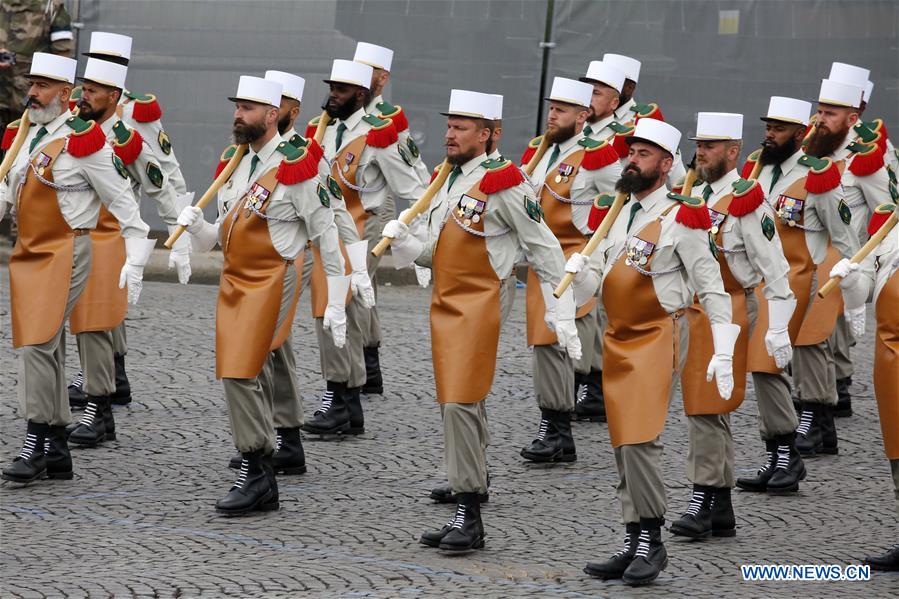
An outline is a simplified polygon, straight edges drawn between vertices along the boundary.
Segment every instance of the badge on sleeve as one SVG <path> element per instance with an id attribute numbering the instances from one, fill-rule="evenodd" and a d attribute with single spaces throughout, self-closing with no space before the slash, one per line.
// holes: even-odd
<path id="1" fill-rule="evenodd" d="M 762 232 L 769 242 L 772 241 L 776 231 L 775 221 L 767 214 L 765 214 L 760 221 Z"/>
<path id="2" fill-rule="evenodd" d="M 409 166 L 413 166 L 413 161 L 412 159 L 402 145 L 397 144 L 397 148 L 400 155 L 404 162 Z"/>
<path id="3" fill-rule="evenodd" d="M 330 198 L 328 190 L 323 186 L 319 183 L 317 186 L 317 194 L 322 205 L 327 208 L 330 208 Z"/>
<path id="4" fill-rule="evenodd" d="M 121 177 L 127 179 L 128 175 L 127 169 L 122 161 L 117 155 L 113 154 L 112 159 L 113 164 L 116 170 Z"/>
<path id="5" fill-rule="evenodd" d="M 529 217 L 536 222 L 540 223 L 544 215 L 541 207 L 537 201 L 525 194 L 524 199 L 524 206 Z"/>
<path id="6" fill-rule="evenodd" d="M 158 188 L 161 188 L 163 184 L 163 175 L 158 165 L 152 162 L 149 162 L 146 167 L 146 172 L 148 177 L 152 184 Z"/>
<path id="7" fill-rule="evenodd" d="M 342 199 L 343 196 L 341 187 L 335 179 L 328 174 L 327 181 L 328 189 L 333 196 L 337 199 Z"/>
<path id="8" fill-rule="evenodd" d="M 170 155 L 172 151 L 172 145 L 169 138 L 164 130 L 160 130 L 158 137 L 158 141 L 160 148 L 165 155 Z"/>
<path id="9" fill-rule="evenodd" d="M 410 135 L 407 140 L 407 146 L 410 153 L 413 159 L 417 159 L 420 155 L 420 151 L 416 144 Z"/>
<path id="10" fill-rule="evenodd" d="M 851 225 L 851 211 L 849 207 L 842 198 L 838 206 L 838 210 L 841 220 L 847 225 Z"/>

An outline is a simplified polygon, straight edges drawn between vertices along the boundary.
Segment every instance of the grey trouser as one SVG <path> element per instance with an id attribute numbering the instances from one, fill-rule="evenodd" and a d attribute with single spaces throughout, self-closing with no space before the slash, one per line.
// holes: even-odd
<path id="1" fill-rule="evenodd" d="M 801 346 L 795 346 L 792 364 L 792 371 L 794 383 L 800 393 L 803 402 L 835 405 L 837 401 L 836 388 L 836 374 L 833 350 L 829 339 L 815 345 Z"/>
<path id="2" fill-rule="evenodd" d="M 116 326 L 111 332 L 112 335 L 113 349 L 114 354 L 118 356 L 123 356 L 127 354 L 127 343 L 125 325 L 124 319 L 123 322 Z"/>
<path id="3" fill-rule="evenodd" d="M 849 326 L 842 313 L 838 315 L 835 328 L 829 340 L 833 349 L 835 364 L 835 375 L 837 380 L 852 377 L 854 369 L 850 354 L 850 348 L 854 342 Z"/>
<path id="4" fill-rule="evenodd" d="M 582 347 L 582 355 L 581 359 L 574 362 L 574 371 L 583 375 L 587 374 L 594 369 L 598 370 L 596 363 L 601 361 L 601 356 L 598 358 L 594 355 L 597 350 L 597 340 L 600 336 L 599 329 L 599 319 L 596 307 L 587 314 L 581 318 L 577 318 L 575 322 L 579 339 Z M 601 354 L 601 341 L 600 343 L 600 353 Z"/>
<path id="5" fill-rule="evenodd" d="M 597 292 L 597 304 L 594 313 L 596 317 L 597 326 L 595 336 L 592 343 L 593 349 L 591 356 L 591 370 L 597 370 L 601 371 L 603 366 L 603 339 L 604 331 L 607 325 L 607 319 L 601 297 Z"/>
<path id="6" fill-rule="evenodd" d="M 376 257 L 371 254 L 371 250 L 380 241 L 383 225 L 387 223 L 380 216 L 390 214 L 390 219 L 394 218 L 394 201 L 389 195 L 387 201 L 378 211 L 370 215 L 365 222 L 364 232 L 364 239 L 368 241 L 367 265 L 370 278 L 377 297 L 378 282 L 376 273 L 381 257 Z M 380 321 L 376 306 L 360 315 L 360 325 L 363 335 L 363 346 L 367 348 L 374 347 L 379 347 L 381 342 Z"/>
<path id="7" fill-rule="evenodd" d="M 89 235 L 74 237 L 73 265 L 64 315 L 60 327 L 50 340 L 41 344 L 21 347 L 18 358 L 18 376 L 17 393 L 20 409 L 27 420 L 57 426 L 67 425 L 71 420 L 65 375 L 65 331 L 66 321 L 85 286 L 91 269 L 92 243 Z"/>
<path id="8" fill-rule="evenodd" d="M 265 454 L 274 451 L 275 435 L 273 424 L 273 352 L 269 352 L 261 372 L 256 377 L 247 379 L 223 378 L 223 384 L 234 442 L 238 452 L 245 453 L 261 449 Z M 292 265 L 286 269 L 276 329 L 281 326 L 289 310 L 297 283 L 297 274 Z M 252 326 L 252 323 L 233 323 L 237 326 Z"/>
<path id="9" fill-rule="evenodd" d="M 346 383 L 349 388 L 361 387 L 366 379 L 366 374 L 363 351 L 363 344 L 364 332 L 360 325 L 364 320 L 368 309 L 362 306 L 361 301 L 354 296 L 346 307 L 347 328 L 346 337 L 346 342 L 343 348 L 338 348 L 334 345 L 333 338 L 330 331 L 326 331 L 323 326 L 323 318 L 315 318 L 314 321 L 319 350 L 322 375 L 326 381 L 341 383 Z"/>
<path id="10" fill-rule="evenodd" d="M 468 404 L 448 403 L 440 404 L 444 433 L 446 470 L 450 487 L 456 493 L 487 492 L 486 449 L 490 441 L 486 408 L 486 402 L 483 400 L 476 403 Z M 515 289 L 515 274 L 501 282 L 500 293 L 501 326 L 507 319 L 514 303 Z"/>
<path id="11" fill-rule="evenodd" d="M 297 382 L 296 362 L 292 347 L 292 332 L 280 347 L 271 352 L 270 360 L 272 368 L 273 416 L 274 428 L 299 428 L 304 422 L 304 418 L 301 398 Z"/>

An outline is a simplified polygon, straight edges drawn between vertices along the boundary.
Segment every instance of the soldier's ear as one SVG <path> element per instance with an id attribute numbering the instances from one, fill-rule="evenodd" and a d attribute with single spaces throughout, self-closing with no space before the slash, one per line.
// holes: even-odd
<path id="1" fill-rule="evenodd" d="M 620 95 L 616 94 L 613 99 L 611 103 L 611 107 L 613 111 L 617 109 L 620 105 Z"/>

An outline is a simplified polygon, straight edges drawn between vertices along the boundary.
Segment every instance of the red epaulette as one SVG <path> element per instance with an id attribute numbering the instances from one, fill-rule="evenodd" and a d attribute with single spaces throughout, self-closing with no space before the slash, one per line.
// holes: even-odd
<path id="1" fill-rule="evenodd" d="M 309 139 L 313 139 L 317 129 L 317 119 L 312 120 L 307 125 L 304 136 Z"/>
<path id="2" fill-rule="evenodd" d="M 521 158 L 520 164 L 523 166 L 527 165 L 535 154 L 542 140 L 543 136 L 537 136 L 529 141 L 528 146 L 524 152 Z"/>
<path id="3" fill-rule="evenodd" d="M 870 236 L 873 236 L 886 222 L 896 208 L 896 205 L 891 203 L 886 203 L 878 206 L 874 211 L 868 225 L 867 231 Z"/>
<path id="4" fill-rule="evenodd" d="M 860 151 L 854 154 L 847 168 L 854 174 L 861 177 L 868 176 L 878 171 L 884 164 L 884 150 L 875 143 L 868 145 L 862 145 Z"/>
<path id="5" fill-rule="evenodd" d="M 741 179 L 733 182 L 733 198 L 729 206 L 728 213 L 737 217 L 741 217 L 754 212 L 760 206 L 764 200 L 765 196 L 760 184 L 757 180 L 752 181 L 745 179 Z"/>
<path id="6" fill-rule="evenodd" d="M 285 155 L 277 170 L 276 178 L 279 183 L 286 185 L 294 185 L 310 179 L 318 174 L 318 167 L 317 162 L 306 148 L 296 148 L 286 142 L 282 142 L 278 147 L 278 151 Z"/>
<path id="7" fill-rule="evenodd" d="M 611 207 L 614 202 L 615 195 L 605 193 L 596 197 L 589 213 L 587 226 L 592 231 L 596 231 L 608 214 Z"/>
<path id="8" fill-rule="evenodd" d="M 409 126 L 407 118 L 404 111 L 401 106 L 394 106 L 384 102 L 377 105 L 379 112 L 379 118 L 389 120 L 394 124 L 397 132 L 401 132 L 407 130 Z"/>
<path id="9" fill-rule="evenodd" d="M 806 155 L 799 158 L 799 163 L 810 167 L 806 178 L 805 189 L 811 193 L 821 194 L 831 191 L 840 185 L 842 176 L 839 168 L 837 164 L 828 158 L 819 159 Z"/>
<path id="10" fill-rule="evenodd" d="M 629 143 L 627 145 L 626 138 L 633 134 L 633 129 L 628 133 L 615 134 L 612 143 L 613 147 L 618 155 L 619 159 L 626 159 L 629 153 Z"/>
<path id="11" fill-rule="evenodd" d="M 86 122 L 76 117 L 72 117 L 65 122 L 74 130 L 69 134 L 66 149 L 69 154 L 77 158 L 84 157 L 95 153 L 104 147 L 106 143 L 106 137 L 101 128 L 95 121 Z"/>
<path id="12" fill-rule="evenodd" d="M 670 192 L 666 197 L 677 201 L 681 204 L 676 214 L 675 221 L 689 228 L 696 229 L 703 229 L 707 230 L 711 229 L 711 221 L 708 209 L 704 200 L 700 198 L 686 196 Z"/>
<path id="13" fill-rule="evenodd" d="M 597 170 L 605 167 L 618 161 L 619 157 L 618 153 L 610 142 L 604 141 L 600 143 L 584 138 L 578 143 L 585 142 L 591 142 L 585 148 L 585 152 L 584 157 L 581 163 L 581 167 L 588 171 Z"/>
<path id="14" fill-rule="evenodd" d="M 10 148 L 19 128 L 20 120 L 13 121 L 7 125 L 2 138 L 2 142 L 0 142 L 0 150 L 6 151 Z"/>
<path id="15" fill-rule="evenodd" d="M 487 171 L 482 178 L 479 185 L 479 190 L 486 194 L 493 194 L 518 185 L 524 181 L 524 177 L 520 169 L 509 160 L 501 161 L 486 161 Z"/>
<path id="16" fill-rule="evenodd" d="M 433 182 L 437 177 L 439 173 L 440 169 L 440 165 L 436 166 L 438 167 L 435 167 L 431 174 L 429 184 Z"/>
<path id="17" fill-rule="evenodd" d="M 128 129 L 120 120 L 112 127 L 117 140 L 113 144 L 113 151 L 123 162 L 127 166 L 133 163 L 139 156 L 143 147 L 143 138 L 136 129 Z"/>
<path id="18" fill-rule="evenodd" d="M 761 150 L 756 150 L 749 155 L 742 169 L 740 174 L 743 179 L 748 179 L 752 173 L 760 156 Z"/>
<path id="19" fill-rule="evenodd" d="M 384 120 L 377 125 L 373 125 L 366 135 L 366 145 L 373 147 L 382 148 L 387 147 L 398 141 L 398 133 L 394 123 L 388 120 Z"/>
<path id="20" fill-rule="evenodd" d="M 230 145 L 221 154 L 219 162 L 216 168 L 215 173 L 214 179 L 217 179 L 218 177 L 225 168 L 230 161 L 237 149 L 237 145 Z"/>
<path id="21" fill-rule="evenodd" d="M 319 144 L 313 137 L 310 137 L 306 146 L 305 147 L 308 152 L 315 162 L 316 164 L 323 158 L 324 154 L 322 147 Z"/>
<path id="22" fill-rule="evenodd" d="M 163 113 L 155 95 L 151 94 L 146 94 L 145 96 L 135 97 L 132 98 L 133 104 L 132 118 L 137 122 L 145 123 L 157 121 L 161 118 Z"/>

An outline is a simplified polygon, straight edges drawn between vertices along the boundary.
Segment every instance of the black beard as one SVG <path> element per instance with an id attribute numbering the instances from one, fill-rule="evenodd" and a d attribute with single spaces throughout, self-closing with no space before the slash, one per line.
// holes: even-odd
<path id="1" fill-rule="evenodd" d="M 636 166 L 628 165 L 625 169 L 621 177 L 615 186 L 616 191 L 624 193 L 639 193 L 650 189 L 656 182 L 659 178 L 661 173 L 658 169 L 652 173 L 645 175 Z"/>
<path id="2" fill-rule="evenodd" d="M 708 183 L 712 183 L 721 179 L 727 173 L 727 166 L 725 161 L 722 160 L 715 164 L 703 167 L 697 167 L 696 171 L 699 178 Z"/>
<path id="3" fill-rule="evenodd" d="M 338 119 L 344 121 L 354 114 L 358 109 L 358 108 L 355 96 L 351 96 L 345 103 L 332 108 L 330 104 L 326 104 L 325 110 L 331 119 Z"/>
<path id="4" fill-rule="evenodd" d="M 290 120 L 289 113 L 282 118 L 278 120 L 278 131 L 280 135 L 284 134 L 291 128 L 291 124 Z"/>
<path id="5" fill-rule="evenodd" d="M 572 138 L 575 134 L 575 123 L 572 123 L 569 127 L 559 128 L 553 131 L 547 131 L 545 134 L 548 143 L 552 144 L 563 143 Z"/>
<path id="6" fill-rule="evenodd" d="M 463 165 L 473 159 L 477 155 L 476 150 L 472 150 L 464 154 L 459 154 L 452 156 L 447 155 L 446 160 L 454 166 L 459 166 Z"/>
<path id="7" fill-rule="evenodd" d="M 840 147 L 845 140 L 848 133 L 848 128 L 841 131 L 830 133 L 826 133 L 817 127 L 809 140 L 805 151 L 808 155 L 821 158 L 831 155 Z"/>
<path id="8" fill-rule="evenodd" d="M 781 164 L 796 152 L 798 145 L 795 137 L 791 137 L 781 145 L 768 144 L 768 142 L 763 142 L 762 149 L 759 160 L 763 166 L 770 165 Z"/>
<path id="9" fill-rule="evenodd" d="M 101 117 L 101 111 L 93 111 L 89 105 L 80 101 L 78 104 L 79 113 L 78 115 L 80 119 L 87 121 L 94 120 L 95 122 L 100 115 Z"/>
<path id="10" fill-rule="evenodd" d="M 266 126 L 262 123 L 249 124 L 243 123 L 239 124 L 235 122 L 233 129 L 233 135 L 235 143 L 240 144 L 249 144 L 254 142 L 266 134 Z"/>

